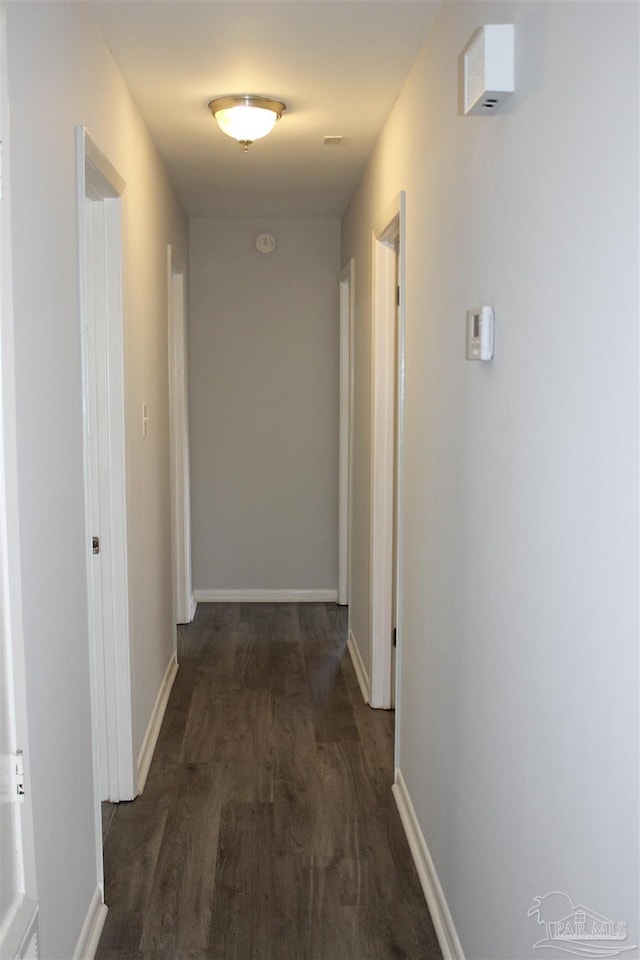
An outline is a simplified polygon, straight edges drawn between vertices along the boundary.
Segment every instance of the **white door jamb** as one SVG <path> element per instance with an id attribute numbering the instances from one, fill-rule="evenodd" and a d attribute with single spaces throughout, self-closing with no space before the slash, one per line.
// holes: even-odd
<path id="1" fill-rule="evenodd" d="M 354 307 L 354 270 L 355 262 L 352 258 L 345 266 L 340 275 L 340 351 L 339 422 L 340 426 L 339 445 L 339 512 L 338 605 L 348 605 L 350 600 L 349 548 L 350 534 L 353 411 L 353 397 L 354 333 L 353 329 Z"/>
<path id="2" fill-rule="evenodd" d="M 401 532 L 399 521 L 401 514 L 402 410 L 404 391 L 404 237 L 405 195 L 403 191 L 372 234 L 372 402 L 371 447 L 372 451 L 371 496 L 370 620 L 371 626 L 371 707 L 387 709 L 392 705 L 393 584 L 394 526 L 394 490 L 397 489 L 395 527 L 399 539 Z M 396 348 L 396 282 L 400 289 L 399 319 L 400 334 Z M 396 420 L 399 434 L 397 441 L 398 456 L 396 466 L 395 445 Z M 396 570 L 397 590 L 401 591 L 401 580 Z M 399 245 L 399 260 L 396 264 L 396 249 Z"/>
<path id="3" fill-rule="evenodd" d="M 99 799 L 130 800 L 137 795 L 136 766 L 134 762 L 128 588 L 124 408 L 121 218 L 121 197 L 126 184 L 83 127 L 76 128 L 76 145 L 78 180 L 78 208 L 80 297 L 82 330 L 85 451 L 85 528 L 87 557 L 88 613 L 92 678 L 92 705 L 94 736 L 94 771 L 96 795 L 96 837 L 99 871 L 103 870 Z M 101 424 L 100 477 L 94 476 L 91 467 L 91 409 L 93 404 L 105 417 Z M 93 289 L 86 255 L 92 251 L 104 281 L 98 289 Z M 103 624 L 97 624 L 94 596 L 94 576 L 101 579 Z M 101 561 L 96 565 L 91 546 L 95 520 L 99 513 Z M 91 370 L 92 348 L 98 334 L 98 349 L 93 358 L 99 364 L 99 374 Z M 101 632 L 105 632 L 101 651 L 95 647 Z"/>
<path id="4" fill-rule="evenodd" d="M 169 379 L 170 413 L 171 487 L 172 497 L 172 545 L 174 592 L 174 623 L 188 623 L 193 619 L 195 608 L 192 579 L 191 548 L 190 461 L 189 442 L 188 373 L 188 358 L 184 284 L 184 268 L 174 262 L 172 247 L 168 245 L 167 256 L 169 319 Z"/>

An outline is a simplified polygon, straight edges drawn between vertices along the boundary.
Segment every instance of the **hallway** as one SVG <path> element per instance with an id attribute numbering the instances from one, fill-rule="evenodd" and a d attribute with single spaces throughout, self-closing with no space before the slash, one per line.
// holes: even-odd
<path id="1" fill-rule="evenodd" d="M 440 958 L 440 952 L 392 795 L 393 765 L 393 712 L 373 711 L 364 704 L 346 648 L 346 610 L 333 604 L 225 604 L 200 604 L 193 624 L 180 628 L 178 672 L 144 793 L 133 802 L 104 807 L 106 897 L 109 912 L 97 956 L 100 960 L 197 960 L 208 957 L 225 960 L 371 960 Z"/>

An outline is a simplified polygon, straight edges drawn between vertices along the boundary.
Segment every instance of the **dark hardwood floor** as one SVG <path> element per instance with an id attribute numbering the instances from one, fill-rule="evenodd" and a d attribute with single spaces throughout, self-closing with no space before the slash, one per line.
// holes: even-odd
<path id="1" fill-rule="evenodd" d="M 364 704 L 346 649 L 346 611 L 332 604 L 199 604 L 195 622 L 179 631 L 179 668 L 144 793 L 133 802 L 104 806 L 104 842 L 107 919 L 97 955 L 98 960 L 303 960 L 430 960 L 441 955 L 391 792 L 393 773 L 393 712 L 372 710 Z"/>

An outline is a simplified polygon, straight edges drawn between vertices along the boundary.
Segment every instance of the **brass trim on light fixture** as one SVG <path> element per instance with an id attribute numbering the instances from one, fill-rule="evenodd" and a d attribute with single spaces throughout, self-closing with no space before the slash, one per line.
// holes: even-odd
<path id="1" fill-rule="evenodd" d="M 270 132 L 271 126 L 262 132 L 257 133 L 249 139 L 232 131 L 217 114 L 236 108 L 246 108 L 265 111 L 273 115 L 272 126 L 280 119 L 287 106 L 282 101 L 257 95 L 241 94 L 214 98 L 207 104 L 223 133 L 237 140 L 245 153 L 252 142 Z"/>
<path id="2" fill-rule="evenodd" d="M 213 115 L 219 110 L 226 109 L 236 106 L 249 106 L 269 110 L 277 114 L 278 120 L 286 109 L 286 105 L 281 101 L 275 99 L 254 95 L 241 94 L 243 95 L 230 95 L 213 99 L 209 101 L 208 105 Z"/>

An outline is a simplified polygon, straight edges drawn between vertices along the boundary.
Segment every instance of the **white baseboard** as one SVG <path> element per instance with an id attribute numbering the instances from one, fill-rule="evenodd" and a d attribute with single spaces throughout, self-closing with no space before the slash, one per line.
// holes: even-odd
<path id="1" fill-rule="evenodd" d="M 196 595 L 194 591 L 192 591 L 189 599 L 188 614 L 189 622 L 192 622 L 195 616 L 196 611 L 197 607 L 197 602 Z"/>
<path id="2" fill-rule="evenodd" d="M 139 754 L 137 764 L 137 785 L 139 794 L 143 792 L 168 700 L 178 668 L 176 656 L 172 653 L 162 681 Z"/>
<path id="3" fill-rule="evenodd" d="M 256 589 L 243 589 L 235 590 L 194 590 L 196 602 L 337 602 L 337 590 L 309 590 L 287 589 L 268 590 Z"/>
<path id="4" fill-rule="evenodd" d="M 427 903 L 444 960 L 464 960 L 464 954 L 430 854 L 403 777 L 401 771 L 396 769 L 396 781 L 393 786 L 392 790 Z"/>
<path id="5" fill-rule="evenodd" d="M 364 701 L 367 705 L 370 701 L 370 681 L 365 667 L 355 638 L 351 630 L 349 630 L 347 642 L 347 646 L 358 682 Z"/>
<path id="6" fill-rule="evenodd" d="M 100 888 L 96 887 L 73 954 L 73 960 L 92 960 L 95 956 L 108 911 L 107 907 L 104 903 Z"/>
<path id="7" fill-rule="evenodd" d="M 14 958 L 18 960 L 30 960 L 39 958 L 38 929 L 38 904 L 23 894 L 18 894 L 9 908 L 0 928 L 0 948 L 3 956 Z"/>

